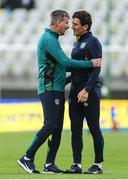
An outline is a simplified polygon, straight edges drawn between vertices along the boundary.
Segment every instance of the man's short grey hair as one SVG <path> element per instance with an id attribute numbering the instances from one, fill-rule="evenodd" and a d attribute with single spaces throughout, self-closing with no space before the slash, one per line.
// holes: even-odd
<path id="1" fill-rule="evenodd" d="M 66 17 L 70 18 L 69 14 L 67 14 L 69 13 L 64 10 L 55 10 L 53 11 L 52 11 L 50 15 L 51 19 L 50 25 L 54 25 L 58 19 L 64 19 L 62 18 Z"/>

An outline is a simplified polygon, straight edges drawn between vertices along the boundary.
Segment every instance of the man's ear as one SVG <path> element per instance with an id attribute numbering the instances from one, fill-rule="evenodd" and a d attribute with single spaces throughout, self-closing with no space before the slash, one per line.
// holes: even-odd
<path id="1" fill-rule="evenodd" d="M 84 30 L 88 30 L 88 25 L 86 25 L 88 24 L 84 25 Z"/>
<path id="2" fill-rule="evenodd" d="M 59 25 L 61 23 L 61 19 L 57 19 L 56 23 Z"/>

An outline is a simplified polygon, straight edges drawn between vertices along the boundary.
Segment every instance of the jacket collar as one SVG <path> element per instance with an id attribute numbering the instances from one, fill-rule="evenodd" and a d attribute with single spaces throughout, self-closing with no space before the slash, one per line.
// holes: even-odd
<path id="1" fill-rule="evenodd" d="M 47 28 L 45 28 L 45 32 L 47 32 L 51 34 L 58 39 L 59 35 L 59 34 L 51 29 Z"/>
<path id="2" fill-rule="evenodd" d="M 81 36 L 80 37 L 79 39 L 78 37 L 78 41 L 83 40 L 81 39 L 89 37 L 92 33 L 90 30 L 89 32 L 87 32 Z"/>

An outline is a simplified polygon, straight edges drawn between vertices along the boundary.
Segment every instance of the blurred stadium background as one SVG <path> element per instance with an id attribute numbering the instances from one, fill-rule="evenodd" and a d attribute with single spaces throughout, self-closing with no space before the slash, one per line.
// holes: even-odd
<path id="1" fill-rule="evenodd" d="M 31 178 L 24 174 L 16 164 L 16 160 L 21 156 L 33 137 L 33 132 L 27 132 L 30 131 L 37 131 L 42 125 L 42 108 L 37 95 L 37 74 L 36 45 L 40 36 L 49 22 L 49 15 L 52 10 L 61 8 L 66 10 L 72 15 L 74 11 L 83 9 L 88 11 L 92 14 L 93 20 L 92 32 L 99 38 L 103 46 L 103 65 L 101 74 L 102 82 L 102 91 L 101 112 L 100 121 L 102 130 L 109 130 L 110 133 L 104 133 L 105 141 L 105 173 L 101 178 L 128 178 L 127 164 L 127 160 L 126 156 L 127 152 L 127 140 L 128 134 L 123 132 L 125 129 L 128 133 L 128 47 L 128 0 L 51 0 L 0 0 L 0 132 L 7 132 L 5 133 L 0 133 L 0 178 Z M 64 131 L 60 151 L 57 161 L 61 168 L 69 167 L 71 163 L 71 147 L 69 147 L 70 141 L 70 131 Z M 65 36 L 60 38 L 60 42 L 66 53 L 70 56 L 72 45 L 75 40 L 70 29 Z M 90 136 L 86 136 L 87 151 L 83 150 L 86 154 L 83 158 L 84 165 L 90 164 L 91 165 L 93 157 L 93 151 Z M 46 148 L 45 147 L 36 159 L 37 168 L 42 169 L 42 160 L 45 161 L 45 152 Z M 64 128 L 69 130 L 70 126 L 70 123 L 68 115 L 68 105 L 66 101 Z M 84 174 L 79 176 L 71 176 L 70 178 L 87 178 Z M 54 178 L 65 178 L 70 179 L 68 177 L 60 175 L 61 176 L 52 176 Z M 68 95 L 69 87 L 68 85 L 66 88 L 66 100 Z M 32 178 L 41 178 L 42 175 L 38 176 L 33 176 Z M 51 176 L 45 176 L 47 178 L 51 179 Z M 86 129 L 86 120 L 84 125 Z"/>
<path id="2" fill-rule="evenodd" d="M 104 60 L 101 76 L 102 76 L 104 85 L 102 89 L 102 96 L 106 98 L 115 98 L 117 99 L 122 98 L 124 99 L 128 97 L 128 59 L 128 25 L 127 21 L 128 17 L 128 0 L 91 0 L 87 1 L 83 0 L 55 0 L 57 1 L 49 0 L 4 0 L 0 0 L 1 5 L 0 14 L 0 94 L 1 98 L 36 98 L 37 96 L 36 90 L 37 86 L 37 74 L 36 55 L 35 51 L 38 40 L 44 29 L 49 23 L 49 15 L 52 10 L 59 8 L 65 9 L 72 15 L 74 11 L 84 9 L 88 11 L 92 14 L 93 18 L 93 22 L 92 31 L 96 36 L 98 36 L 103 46 L 103 62 Z M 75 39 L 72 34 L 72 30 L 70 29 L 65 37 L 60 38 L 61 44 L 66 52 L 70 57 L 70 52 L 72 48 L 72 45 Z"/>
<path id="3" fill-rule="evenodd" d="M 91 0 L 87 1 L 83 0 L 41 0 L 0 0 L 0 98 L 1 102 L 0 106 L 1 110 L 0 123 L 3 131 L 7 130 L 11 131 L 28 130 L 20 127 L 25 127 L 23 123 L 29 123 L 29 120 L 34 121 L 32 129 L 36 130 L 40 128 L 42 120 L 42 114 L 40 104 L 38 101 L 37 90 L 37 74 L 36 45 L 45 27 L 49 26 L 49 15 L 52 10 L 57 9 L 65 9 L 72 15 L 74 11 L 84 9 L 88 11 L 92 14 L 93 22 L 92 31 L 100 40 L 103 46 L 103 65 L 101 73 L 102 84 L 102 95 L 101 110 L 101 126 L 106 129 L 120 127 L 118 128 L 128 129 L 128 100 L 127 102 L 128 94 L 128 52 L 128 25 L 127 21 L 128 17 L 128 0 Z M 60 38 L 60 42 L 66 53 L 70 56 L 72 45 L 76 38 L 72 34 L 72 30 L 70 29 L 65 36 Z M 69 128 L 70 124 L 68 116 L 68 110 L 66 102 L 65 123 L 65 128 Z M 66 100 L 68 96 L 69 86 L 65 88 Z M 34 100 L 34 106 L 32 109 L 33 103 L 29 103 Z M 25 101 L 27 101 L 23 107 L 22 104 Z M 16 125 L 20 120 L 21 124 Z M 35 108 L 36 106 L 40 107 Z"/>

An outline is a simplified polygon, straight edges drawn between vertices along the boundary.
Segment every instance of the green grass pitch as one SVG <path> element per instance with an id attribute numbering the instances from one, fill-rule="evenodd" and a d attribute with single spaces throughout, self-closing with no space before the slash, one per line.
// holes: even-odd
<path id="1" fill-rule="evenodd" d="M 20 132 L 18 133 L 0 133 L 0 178 L 3 179 L 118 179 L 128 179 L 128 133 L 118 132 L 107 132 L 103 133 L 105 139 L 104 156 L 105 161 L 103 165 L 104 171 L 104 175 L 87 175 L 81 174 L 83 175 L 59 174 L 38 174 L 40 175 L 28 174 L 22 170 L 17 163 L 17 159 L 19 159 L 24 153 L 28 146 L 31 142 L 36 132 Z M 63 131 L 61 145 L 57 156 L 56 163 L 58 167 L 64 170 L 69 168 L 72 162 L 72 157 L 70 137 L 70 131 L 68 130 Z M 82 166 L 84 171 L 90 166 L 91 166 L 94 158 L 92 139 L 90 135 L 85 130 L 83 134 L 84 141 Z M 36 156 L 35 163 L 38 170 L 42 171 L 45 162 L 45 158 L 47 150 L 47 144 L 45 143 L 43 147 L 40 148 Z"/>

